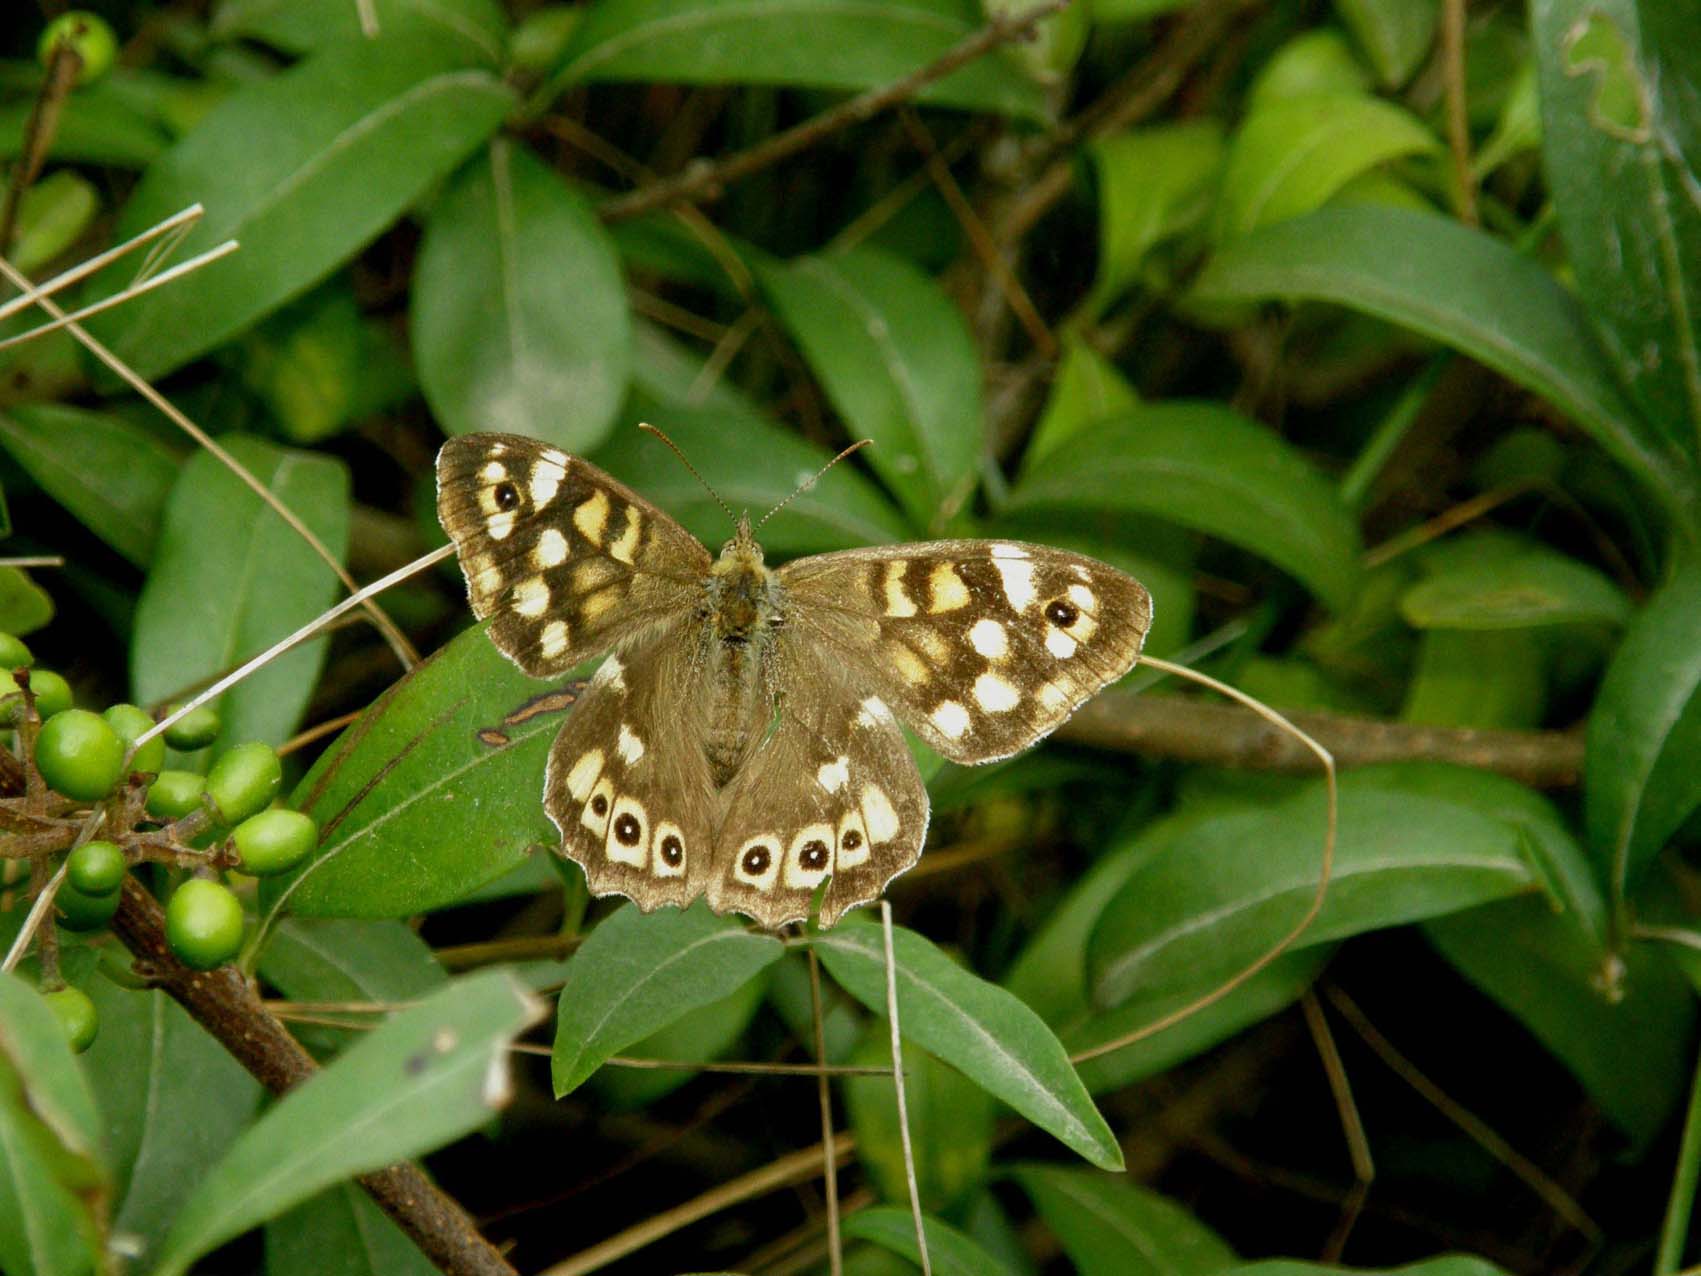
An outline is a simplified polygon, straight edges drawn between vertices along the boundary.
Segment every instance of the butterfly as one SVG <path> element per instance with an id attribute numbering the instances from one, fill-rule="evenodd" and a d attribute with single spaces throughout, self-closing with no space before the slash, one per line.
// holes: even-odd
<path id="1" fill-rule="evenodd" d="M 874 899 L 920 856 L 930 816 L 927 795 L 899 722 L 950 761 L 983 764 L 1021 752 L 1058 727 L 1091 695 L 1132 668 L 1151 623 L 1151 596 L 1135 579 L 1090 557 L 1008 540 L 952 540 L 862 548 L 810 556 L 770 569 L 745 516 L 717 557 L 660 509 L 595 466 L 528 437 L 480 432 L 449 439 L 436 458 L 438 516 L 458 551 L 472 608 L 499 649 L 529 676 L 557 677 L 600 652 L 606 656 L 552 744 L 543 804 L 594 895 L 623 894 L 645 911 L 704 898 L 716 913 L 741 912 L 768 929 L 807 918 L 819 886 L 821 926 Z"/>

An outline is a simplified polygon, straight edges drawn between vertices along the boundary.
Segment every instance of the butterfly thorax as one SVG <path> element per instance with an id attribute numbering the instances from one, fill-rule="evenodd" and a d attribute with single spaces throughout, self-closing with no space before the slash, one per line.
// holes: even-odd
<path id="1" fill-rule="evenodd" d="M 705 752 L 717 785 L 723 785 L 734 776 L 767 728 L 773 714 L 775 678 L 773 634 L 783 622 L 783 591 L 774 573 L 764 565 L 762 549 L 752 537 L 747 519 L 741 519 L 737 536 L 726 544 L 705 581 L 702 654 L 709 698 Z"/>

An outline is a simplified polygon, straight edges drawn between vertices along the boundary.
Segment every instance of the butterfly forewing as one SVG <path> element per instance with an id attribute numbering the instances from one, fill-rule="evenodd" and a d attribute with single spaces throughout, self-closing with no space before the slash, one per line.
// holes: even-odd
<path id="1" fill-rule="evenodd" d="M 945 541 L 847 551 L 796 560 L 778 570 L 788 601 L 788 621 L 848 668 L 847 681 L 873 692 L 934 749 L 956 762 L 979 763 L 1009 757 L 1057 728 L 1090 696 L 1128 671 L 1137 659 L 1151 620 L 1150 595 L 1136 580 L 1094 559 L 1048 547 L 1005 541 Z"/>
<path id="2" fill-rule="evenodd" d="M 490 634 L 499 649 L 532 676 L 554 676 L 648 628 L 680 624 L 693 613 L 711 558 L 703 546 L 666 514 L 597 468 L 532 439 L 505 434 L 474 434 L 449 439 L 436 460 L 438 518 L 456 545 L 475 616 L 491 619 Z"/>
<path id="3" fill-rule="evenodd" d="M 663 636 L 612 654 L 603 662 L 552 746 L 545 782 L 545 810 L 561 832 L 564 852 L 584 869 L 589 888 L 594 895 L 617 893 L 633 899 L 646 911 L 666 903 L 683 906 L 702 893 L 713 866 L 712 782 L 701 746 L 701 697 L 690 693 L 695 679 L 688 646 Z"/>
<path id="4" fill-rule="evenodd" d="M 845 670 L 797 632 L 781 638 L 777 657 L 787 679 L 774 726 L 730 786 L 707 892 L 712 909 L 745 913 L 770 928 L 809 916 L 813 893 L 823 880 L 832 878 L 820 907 L 820 924 L 830 927 L 846 910 L 877 898 L 890 880 L 913 865 L 921 853 L 928 822 L 928 798 L 900 728 L 881 699 L 844 681 Z"/>

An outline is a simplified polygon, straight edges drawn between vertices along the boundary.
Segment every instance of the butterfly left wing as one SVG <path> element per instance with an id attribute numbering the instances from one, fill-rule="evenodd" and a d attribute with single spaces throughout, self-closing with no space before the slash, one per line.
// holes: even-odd
<path id="1" fill-rule="evenodd" d="M 635 635 L 679 623 L 694 612 L 712 561 L 707 550 L 671 517 L 597 467 L 532 438 L 480 432 L 451 438 L 440 449 L 436 465 L 438 518 L 456 545 L 475 616 L 490 619 L 489 635 L 498 648 L 530 676 L 557 675 Z"/>
<path id="2" fill-rule="evenodd" d="M 1135 579 L 1096 560 L 1049 547 L 1006 541 L 941 541 L 853 550 L 798 559 L 779 569 L 791 629 L 844 665 L 848 682 L 867 688 L 940 754 L 956 762 L 991 762 L 1021 751 L 1060 726 L 1085 700 L 1132 668 L 1151 624 L 1151 596 Z"/>
<path id="3" fill-rule="evenodd" d="M 729 785 L 706 890 L 711 909 L 744 913 L 770 929 L 808 916 L 814 891 L 831 874 L 820 912 L 821 925 L 830 926 L 848 909 L 877 898 L 888 882 L 917 862 L 926 835 L 929 800 L 903 734 L 885 706 L 847 681 L 834 653 L 815 650 L 804 635 L 782 635 L 776 656 L 783 684 L 775 725 Z"/>
<path id="4" fill-rule="evenodd" d="M 711 868 L 714 829 L 712 783 L 700 742 L 702 696 L 696 695 L 691 648 L 664 637 L 623 647 L 604 660 L 552 745 L 545 779 L 544 808 L 561 833 L 563 852 L 583 868 L 592 895 L 620 894 L 632 899 L 646 912 L 666 903 L 683 907 L 702 893 Z"/>

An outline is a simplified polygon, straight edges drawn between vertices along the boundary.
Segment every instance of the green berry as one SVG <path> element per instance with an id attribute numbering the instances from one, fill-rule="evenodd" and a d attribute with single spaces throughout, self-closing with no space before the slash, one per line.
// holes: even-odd
<path id="1" fill-rule="evenodd" d="M 105 75 L 115 62 L 118 52 L 118 42 L 110 25 L 98 15 L 84 11 L 72 11 L 63 14 L 49 24 L 38 41 L 37 56 L 44 67 L 50 65 L 55 47 L 62 42 L 67 43 L 80 56 L 82 65 L 76 79 L 77 84 L 88 83 Z"/>
<path id="2" fill-rule="evenodd" d="M 265 809 L 277 794 L 283 781 L 281 763 L 273 748 L 263 743 L 254 742 L 237 746 L 220 755 L 209 769 L 206 782 L 207 792 L 225 824 L 236 824 Z"/>
<path id="3" fill-rule="evenodd" d="M 32 669 L 30 676 L 30 686 L 35 695 L 38 717 L 44 722 L 60 713 L 70 709 L 74 703 L 70 686 L 62 676 L 50 670 Z"/>
<path id="4" fill-rule="evenodd" d="M 144 710 L 132 704 L 120 703 L 108 707 L 102 715 L 114 729 L 127 749 L 132 745 L 134 741 L 155 725 L 153 718 Z M 131 759 L 129 766 L 131 772 L 156 773 L 162 768 L 165 757 L 165 740 L 160 736 L 155 736 L 140 748 Z"/>
<path id="5" fill-rule="evenodd" d="M 234 830 L 233 839 L 243 871 L 258 876 L 282 873 L 292 868 L 309 854 L 317 843 L 318 831 L 315 822 L 305 813 L 281 809 L 274 809 L 261 812 L 244 821 Z"/>
<path id="6" fill-rule="evenodd" d="M 99 1024 L 96 1008 L 90 998 L 80 989 L 70 986 L 42 994 L 44 999 L 55 1014 L 74 1052 L 81 1053 L 87 1050 L 97 1035 Z"/>
<path id="7" fill-rule="evenodd" d="M 43 723 L 36 745 L 36 764 L 43 777 L 54 790 L 77 801 L 96 801 L 111 792 L 120 775 L 125 747 L 117 733 L 105 719 L 89 710 L 67 709 Z"/>
<path id="8" fill-rule="evenodd" d="M 191 751 L 203 748 L 212 743 L 221 730 L 221 721 L 217 710 L 211 703 L 200 705 L 164 731 L 164 738 L 171 747 L 183 751 Z"/>
<path id="9" fill-rule="evenodd" d="M 54 897 L 54 901 L 61 914 L 60 923 L 67 930 L 78 932 L 96 931 L 104 928 L 118 909 L 122 893 L 115 890 L 102 895 L 88 894 L 78 889 L 67 880 L 62 881 Z"/>
<path id="10" fill-rule="evenodd" d="M 159 772 L 149 789 L 146 804 L 148 814 L 160 820 L 175 820 L 187 815 L 199 808 L 206 783 L 205 778 L 197 773 L 179 770 L 164 770 Z"/>
<path id="11" fill-rule="evenodd" d="M 66 882 L 81 893 L 93 896 L 103 896 L 115 892 L 123 882 L 127 867 L 123 852 L 115 843 L 102 840 L 92 840 L 74 849 L 68 857 Z"/>
<path id="12" fill-rule="evenodd" d="M 29 666 L 33 663 L 33 656 L 26 645 L 18 637 L 0 630 L 0 670 L 8 671 Z"/>
<path id="13" fill-rule="evenodd" d="M 166 932 L 169 946 L 185 964 L 200 970 L 210 970 L 237 955 L 243 940 L 243 909 L 236 896 L 221 883 L 207 879 L 195 878 L 183 883 L 171 897 L 166 910 Z"/>

